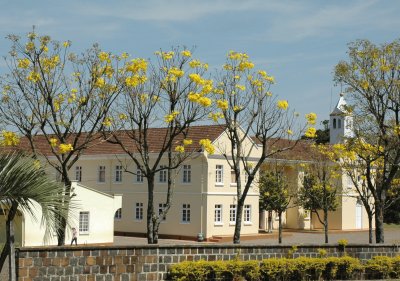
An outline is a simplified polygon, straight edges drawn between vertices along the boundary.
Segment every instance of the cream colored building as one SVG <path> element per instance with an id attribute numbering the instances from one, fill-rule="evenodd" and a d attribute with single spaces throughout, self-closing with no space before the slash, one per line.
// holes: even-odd
<path id="1" fill-rule="evenodd" d="M 78 244 L 112 244 L 114 240 L 114 216 L 117 209 L 121 208 L 122 195 L 110 195 L 82 185 L 73 181 L 72 188 L 73 195 L 72 203 L 74 207 L 70 209 L 70 219 L 68 222 L 69 226 L 66 235 L 65 245 L 69 245 L 71 240 L 71 227 L 77 228 L 77 240 Z M 14 221 L 16 243 L 21 246 L 30 246 L 57 245 L 57 239 L 56 235 L 52 236 L 46 241 L 44 240 L 45 232 L 45 228 L 41 223 L 41 208 L 36 202 L 33 209 L 34 216 L 24 211 L 19 211 Z M 0 215 L 0 229 L 5 229 L 5 217 Z M 5 243 L 5 233 L 2 231 L 0 235 L 0 243 Z"/>

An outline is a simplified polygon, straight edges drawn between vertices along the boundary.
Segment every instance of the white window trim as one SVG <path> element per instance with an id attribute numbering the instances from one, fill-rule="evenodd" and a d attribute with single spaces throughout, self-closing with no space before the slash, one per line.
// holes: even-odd
<path id="1" fill-rule="evenodd" d="M 82 171 L 82 169 L 83 171 L 82 166 L 75 166 L 75 181 L 80 182 L 82 182 L 82 173 L 83 175 Z M 79 180 L 78 178 L 79 175 Z"/>
<path id="2" fill-rule="evenodd" d="M 144 218 L 144 206 L 143 202 L 135 202 L 135 207 L 134 220 L 138 222 L 142 222 Z M 138 211 L 137 213 L 137 211 L 139 207 L 142 211 L 141 214 L 142 212 L 142 218 L 137 218 Z M 138 204 L 141 204 L 141 206 L 136 205 Z"/>
<path id="3" fill-rule="evenodd" d="M 102 165 L 100 165 L 99 167 L 98 165 L 97 174 L 97 183 L 100 184 L 105 184 L 106 182 L 106 166 Z M 104 167 L 104 181 L 100 181 L 100 167 Z"/>
<path id="4" fill-rule="evenodd" d="M 214 226 L 223 226 L 223 208 L 222 204 L 215 204 L 214 207 Z M 215 208 L 215 205 L 219 205 L 220 206 L 219 210 L 220 214 L 220 221 L 216 221 L 216 214 L 217 208 Z"/>
<path id="5" fill-rule="evenodd" d="M 185 204 L 186 205 L 189 205 L 189 208 L 185 207 L 187 208 L 184 209 L 183 205 L 185 205 L 183 204 L 182 203 L 181 216 L 181 222 L 179 223 L 184 224 L 190 224 L 191 222 L 191 207 L 190 205 L 192 204 L 187 203 L 189 204 Z M 189 220 L 187 221 L 188 220 L 184 221 L 183 218 L 183 211 L 185 210 L 187 210 L 185 211 L 189 210 Z M 186 217 L 188 217 L 187 215 L 186 213 Z"/>
<path id="6" fill-rule="evenodd" d="M 244 205 L 243 212 L 243 222 L 245 226 L 248 226 L 253 224 L 252 221 L 252 206 L 249 204 L 245 204 L 247 205 Z M 250 214 L 249 212 L 249 219 L 251 220 L 247 221 L 246 220 L 246 211 L 248 210 L 245 206 L 250 206 L 249 210 Z"/>
<path id="7" fill-rule="evenodd" d="M 79 235 L 89 235 L 90 233 L 90 212 L 88 211 L 80 211 L 79 214 L 79 225 L 78 229 L 79 231 Z M 85 231 L 81 231 L 80 225 L 81 223 L 81 214 L 83 213 L 87 214 L 87 229 L 89 230 Z"/>
<path id="8" fill-rule="evenodd" d="M 220 164 L 216 164 L 215 169 L 215 186 L 224 186 L 224 166 Z M 220 176 L 221 180 L 222 181 L 217 181 L 218 176 L 219 172 L 222 174 Z"/>
<path id="9" fill-rule="evenodd" d="M 236 218 L 237 220 L 236 213 L 237 208 L 236 204 L 230 204 L 229 213 L 229 225 L 231 226 L 235 226 L 236 224 Z M 235 217 L 235 221 L 231 221 L 231 209 L 232 211 L 231 205 L 235 206 L 234 209 Z"/>
<path id="10" fill-rule="evenodd" d="M 136 174 L 134 174 L 134 183 L 139 184 L 143 184 L 144 182 L 144 177 L 142 172 L 138 167 L 136 170 Z M 139 172 L 142 179 L 142 181 L 138 181 Z"/>
<path id="11" fill-rule="evenodd" d="M 182 182 L 180 182 L 184 185 L 191 185 L 192 183 L 192 170 L 191 165 L 187 164 L 189 165 L 183 165 L 182 172 Z M 189 171 L 190 177 L 190 181 L 184 181 L 184 177 L 185 171 Z M 190 168 L 185 170 L 185 166 L 189 166 Z"/>
<path id="12" fill-rule="evenodd" d="M 123 172 L 122 165 L 117 165 L 114 167 L 113 182 L 115 184 L 122 184 L 123 182 Z M 120 181 L 115 180 L 117 179 L 117 167 L 121 167 L 120 173 L 121 171 L 120 177 Z"/>
<path id="13" fill-rule="evenodd" d="M 166 207 L 166 204 L 164 203 L 160 203 L 158 205 L 158 209 L 159 213 L 161 208 L 162 208 L 161 212 L 162 210 L 163 212 Z M 161 219 L 161 223 L 166 223 L 167 221 L 166 215 L 165 218 Z M 163 206 L 161 207 L 160 208 L 160 204 Z"/>

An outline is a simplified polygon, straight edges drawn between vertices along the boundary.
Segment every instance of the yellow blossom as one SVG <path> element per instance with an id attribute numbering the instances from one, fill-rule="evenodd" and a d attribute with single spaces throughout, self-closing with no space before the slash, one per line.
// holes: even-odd
<path id="1" fill-rule="evenodd" d="M 41 168 L 41 164 L 39 160 L 35 159 L 37 160 L 34 160 L 33 165 L 35 169 L 40 169 Z"/>
<path id="2" fill-rule="evenodd" d="M 110 117 L 106 117 L 102 123 L 104 126 L 109 127 L 113 124 L 112 123 L 113 119 Z"/>
<path id="3" fill-rule="evenodd" d="M 238 84 L 234 87 L 240 90 L 245 91 L 246 87 L 244 85 L 240 85 Z"/>
<path id="4" fill-rule="evenodd" d="M 224 117 L 223 113 L 219 112 L 215 113 L 210 113 L 209 116 L 210 119 L 213 119 L 214 123 L 215 122 L 219 121 L 217 120 Z"/>
<path id="5" fill-rule="evenodd" d="M 29 52 L 33 51 L 35 47 L 34 42 L 28 42 L 25 47 L 26 51 Z"/>
<path id="6" fill-rule="evenodd" d="M 175 151 L 180 153 L 184 153 L 185 151 L 185 150 L 184 146 L 181 146 L 179 145 L 175 147 Z"/>
<path id="7" fill-rule="evenodd" d="M 59 153 L 62 154 L 69 153 L 67 152 L 73 151 L 73 146 L 70 144 L 63 144 L 65 143 L 59 145 Z"/>
<path id="8" fill-rule="evenodd" d="M 101 60 L 99 61 L 105 61 L 109 60 L 109 54 L 105 52 L 101 52 L 98 54 L 98 58 Z"/>
<path id="9" fill-rule="evenodd" d="M 51 147 L 56 147 L 57 145 L 58 140 L 55 138 L 51 138 L 49 141 Z"/>
<path id="10" fill-rule="evenodd" d="M 228 109 L 228 101 L 226 100 L 217 100 L 217 107 L 224 111 Z"/>
<path id="11" fill-rule="evenodd" d="M 365 90 L 367 90 L 369 86 L 369 85 L 368 81 L 364 80 L 362 82 L 361 80 L 360 86 Z"/>
<path id="12" fill-rule="evenodd" d="M 293 131 L 289 129 L 287 131 L 288 136 L 289 135 L 293 135 Z"/>
<path id="13" fill-rule="evenodd" d="M 192 102 L 197 102 L 200 98 L 201 97 L 200 94 L 192 92 L 191 91 L 188 95 L 188 99 Z"/>
<path id="14" fill-rule="evenodd" d="M 191 53 L 189 50 L 183 50 L 181 53 L 182 56 L 187 57 L 191 57 L 192 54 Z"/>
<path id="15" fill-rule="evenodd" d="M 159 96 L 153 96 L 152 98 L 152 102 L 156 103 L 157 102 L 161 99 L 160 98 Z"/>
<path id="16" fill-rule="evenodd" d="M 23 58 L 25 59 L 18 59 L 18 67 L 21 68 L 26 69 L 28 68 L 30 64 L 30 60 L 27 58 Z"/>
<path id="17" fill-rule="evenodd" d="M 288 106 L 289 106 L 287 101 L 285 100 L 280 100 L 277 102 L 277 106 L 279 109 L 286 110 L 287 110 Z"/>
<path id="18" fill-rule="evenodd" d="M 178 111 L 174 111 L 170 114 L 168 114 L 164 116 L 164 119 L 166 123 L 169 123 L 173 121 L 180 112 Z"/>
<path id="19" fill-rule="evenodd" d="M 71 45 L 70 41 L 64 41 L 63 44 L 64 47 L 66 48 L 70 46 Z"/>
<path id="20" fill-rule="evenodd" d="M 193 74 L 189 74 L 189 76 L 190 80 L 197 84 L 201 84 L 203 79 L 202 79 L 200 75 L 195 73 L 191 73 Z"/>
<path id="21" fill-rule="evenodd" d="M 192 144 L 193 143 L 192 139 L 184 139 L 183 142 L 184 146 L 187 146 Z"/>
<path id="22" fill-rule="evenodd" d="M 206 97 L 201 97 L 198 99 L 198 103 L 203 106 L 206 107 L 210 106 L 212 103 L 211 99 Z"/>
<path id="23" fill-rule="evenodd" d="M 147 69 L 147 66 L 148 64 L 146 60 L 142 58 L 137 58 L 132 60 L 130 61 L 132 62 L 127 63 L 126 67 L 126 71 L 131 72 L 134 74 L 140 72 L 138 71 L 143 71 L 144 73 Z"/>
<path id="24" fill-rule="evenodd" d="M 189 66 L 192 68 L 200 67 L 201 66 L 201 62 L 198 60 L 193 60 L 189 62 Z"/>
<path id="25" fill-rule="evenodd" d="M 129 56 L 129 54 L 125 52 L 123 52 L 120 57 L 122 59 L 127 59 Z"/>
<path id="26" fill-rule="evenodd" d="M 120 115 L 119 113 L 119 118 L 120 120 L 124 120 L 128 119 L 127 115 L 122 113 Z"/>
<path id="27" fill-rule="evenodd" d="M 309 138 L 315 138 L 316 136 L 316 129 L 313 127 L 309 127 L 305 133 L 305 136 Z"/>
<path id="28" fill-rule="evenodd" d="M 174 76 L 179 78 L 183 76 L 184 75 L 184 71 L 178 68 L 174 67 L 173 67 L 167 71 L 169 72 L 168 73 Z"/>
<path id="29" fill-rule="evenodd" d="M 204 148 L 206 152 L 212 155 L 213 153 L 214 155 L 215 149 L 210 140 L 208 139 L 201 139 L 199 142 L 200 145 Z"/>
<path id="30" fill-rule="evenodd" d="M 142 104 L 146 102 L 148 98 L 148 95 L 146 94 L 140 94 L 139 97 Z"/>
<path id="31" fill-rule="evenodd" d="M 1 135 L 0 136 L 0 145 L 5 146 L 15 146 L 19 144 L 20 140 L 16 133 L 9 131 L 2 131 Z"/>
<path id="32" fill-rule="evenodd" d="M 168 60 L 172 59 L 175 53 L 172 51 L 168 52 L 163 52 L 162 51 L 161 56 L 164 60 Z"/>
<path id="33" fill-rule="evenodd" d="M 233 107 L 233 111 L 236 112 L 238 112 L 242 110 L 243 108 L 243 106 L 240 106 L 236 105 Z"/>
<path id="34" fill-rule="evenodd" d="M 247 61 L 241 61 L 239 64 L 239 70 L 242 71 L 247 70 L 245 69 L 250 69 L 254 68 L 254 63 Z"/>
<path id="35" fill-rule="evenodd" d="M 316 123 L 317 115 L 315 113 L 311 112 L 312 113 L 306 114 L 307 123 L 311 125 L 315 125 Z"/>
<path id="36" fill-rule="evenodd" d="M 97 78 L 94 84 L 96 87 L 101 88 L 105 86 L 105 82 L 104 78 L 100 77 L 98 78 Z"/>
<path id="37" fill-rule="evenodd" d="M 34 71 L 33 71 L 28 75 L 27 80 L 34 82 L 35 83 L 36 83 L 40 80 L 40 76 L 39 73 L 38 73 Z"/>

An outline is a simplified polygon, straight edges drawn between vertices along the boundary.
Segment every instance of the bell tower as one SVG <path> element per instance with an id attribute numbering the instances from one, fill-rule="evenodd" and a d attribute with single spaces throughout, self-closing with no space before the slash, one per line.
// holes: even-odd
<path id="1" fill-rule="evenodd" d="M 329 125 L 330 131 L 330 144 L 335 144 L 343 142 L 344 138 L 354 137 L 353 128 L 353 118 L 347 107 L 347 104 L 344 97 L 344 93 L 341 93 L 338 102 L 333 110 L 330 115 L 330 121 Z"/>

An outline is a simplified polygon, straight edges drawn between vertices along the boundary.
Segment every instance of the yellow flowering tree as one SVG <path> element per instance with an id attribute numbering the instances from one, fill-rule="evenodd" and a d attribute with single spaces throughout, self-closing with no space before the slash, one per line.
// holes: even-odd
<path id="1" fill-rule="evenodd" d="M 71 50 L 69 41 L 63 42 L 54 41 L 48 36 L 39 36 L 33 31 L 28 34 L 27 38 L 23 38 L 13 35 L 8 36 L 12 46 L 6 61 L 9 71 L 0 81 L 1 92 L 0 101 L 0 119 L 6 128 L 15 128 L 22 137 L 20 145 L 43 159 L 58 172 L 65 187 L 65 194 L 70 195 L 71 180 L 69 174 L 70 169 L 88 147 L 101 141 L 101 135 L 97 133 L 105 126 L 108 109 L 123 87 L 124 75 L 120 70 L 119 66 L 125 59 L 121 56 L 116 56 L 101 51 L 96 44 L 81 55 L 74 54 Z M 59 246 L 64 244 L 66 222 L 62 221 L 57 233 Z M 12 142 L 12 137 L 3 132 L 4 140 Z"/>
<path id="2" fill-rule="evenodd" d="M 341 174 L 337 165 L 330 160 L 327 154 L 332 154 L 331 148 L 326 145 L 320 144 L 318 145 L 314 145 L 312 149 L 313 162 L 308 164 L 303 165 L 304 173 L 302 180 L 302 186 L 299 191 L 298 198 L 298 204 L 306 210 L 310 210 L 312 214 L 315 214 L 319 222 L 323 225 L 325 237 L 325 243 L 328 243 L 328 231 L 329 227 L 328 220 L 329 212 L 335 211 L 339 203 L 337 199 L 340 194 L 339 185 L 338 183 L 341 178 Z"/>
<path id="3" fill-rule="evenodd" d="M 136 166 L 147 182 L 148 201 L 147 208 L 147 237 L 149 245 L 158 243 L 158 232 L 160 223 L 166 215 L 171 205 L 175 176 L 182 163 L 192 155 L 193 147 L 201 146 L 210 153 L 213 148 L 209 140 L 205 139 L 194 145 L 190 137 L 190 128 L 193 123 L 203 119 L 208 113 L 212 103 L 210 94 L 213 89 L 213 81 L 206 77 L 208 65 L 192 58 L 192 52 L 186 49 L 175 48 L 171 51 L 165 51 L 161 50 L 155 53 L 156 57 L 154 62 L 141 59 L 134 59 L 125 64 L 125 71 L 129 73 L 129 77 L 125 81 L 124 91 L 112 108 L 109 118 L 114 121 L 105 127 L 104 133 L 110 141 L 120 145 L 135 165 L 134 171 L 128 165 L 124 165 L 126 173 L 137 174 Z M 167 189 L 161 214 L 154 204 L 154 198 L 155 178 L 158 172 L 167 172 Z M 154 135 L 154 126 L 163 129 L 157 129 L 158 135 Z M 157 147 L 153 146 L 156 139 Z"/>
<path id="4" fill-rule="evenodd" d="M 392 185 L 398 170 L 400 159 L 400 101 L 399 97 L 400 89 L 400 40 L 378 46 L 366 40 L 360 40 L 349 44 L 348 60 L 339 62 L 335 69 L 335 81 L 347 86 L 346 91 L 351 95 L 353 107 L 355 138 L 379 149 L 372 155 L 380 164 L 375 176 L 373 176 L 374 166 L 369 167 L 371 173 L 365 173 L 367 185 L 374 199 L 375 213 L 376 243 L 384 243 L 384 233 L 383 222 L 388 192 L 392 189 Z"/>
<path id="5" fill-rule="evenodd" d="M 213 121 L 226 127 L 226 132 L 230 142 L 230 146 L 217 147 L 228 163 L 235 174 L 237 186 L 237 217 L 233 239 L 233 243 L 240 243 L 240 235 L 244 203 L 251 186 L 263 162 L 270 156 L 293 147 L 296 143 L 295 141 L 277 149 L 272 149 L 273 144 L 283 138 L 289 138 L 298 139 L 300 129 L 295 130 L 295 113 L 291 110 L 287 100 L 279 100 L 270 90 L 271 85 L 275 83 L 275 78 L 264 70 L 255 70 L 255 65 L 250 60 L 247 54 L 231 51 L 227 55 L 226 63 L 218 74 L 213 92 L 215 103 L 214 110 L 209 116 Z M 254 149 L 261 150 L 260 157 L 255 163 L 247 161 Z M 250 137 L 254 137 L 254 148 L 244 147 L 244 143 Z M 242 184 L 243 178 L 248 179 Z"/>

